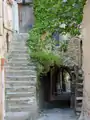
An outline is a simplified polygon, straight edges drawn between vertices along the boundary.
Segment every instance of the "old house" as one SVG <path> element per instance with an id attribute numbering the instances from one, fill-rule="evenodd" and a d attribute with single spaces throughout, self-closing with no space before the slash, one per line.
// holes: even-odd
<path id="1" fill-rule="evenodd" d="M 9 43 L 12 39 L 13 29 L 13 17 L 12 10 L 13 0 L 0 0 L 0 120 L 3 120 L 4 118 L 4 95 L 5 91 L 4 90 L 5 86 L 4 85 L 5 81 L 4 76 L 4 64 L 6 53 L 8 52 L 9 48 Z"/>
<path id="2" fill-rule="evenodd" d="M 82 31 L 83 45 L 83 63 L 84 77 L 84 89 L 83 93 L 84 93 L 83 103 L 83 107 L 82 114 L 80 120 L 82 120 L 82 118 L 85 120 L 90 120 L 90 52 L 89 54 L 90 48 L 90 18 L 89 14 L 90 10 L 90 0 L 87 0 L 86 4 L 84 8 L 83 20 L 82 25 Z M 84 114 L 84 119 L 83 117 Z"/>

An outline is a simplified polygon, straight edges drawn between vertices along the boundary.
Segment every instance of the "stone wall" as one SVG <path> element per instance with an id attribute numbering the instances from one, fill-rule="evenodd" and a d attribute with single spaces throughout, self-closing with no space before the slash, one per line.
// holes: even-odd
<path id="1" fill-rule="evenodd" d="M 71 65 L 76 65 L 80 67 L 81 67 L 82 63 L 82 45 L 81 44 L 82 42 L 80 37 L 74 37 L 70 39 L 68 45 L 67 52 L 65 53 L 66 59 L 68 59 L 66 62 L 66 64 Z"/>
<path id="2" fill-rule="evenodd" d="M 82 33 L 83 37 L 82 35 L 83 39 L 83 63 L 84 77 L 85 78 L 84 81 L 84 93 L 83 108 L 83 112 L 81 113 L 84 113 L 84 120 L 90 120 L 90 14 L 89 16 L 90 12 L 90 0 L 87 0 L 87 2 L 84 8 L 84 12 L 82 26 Z"/>

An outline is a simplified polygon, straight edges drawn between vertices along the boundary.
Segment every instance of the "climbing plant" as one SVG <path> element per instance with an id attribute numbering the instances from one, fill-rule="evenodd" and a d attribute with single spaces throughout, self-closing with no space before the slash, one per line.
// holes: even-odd
<path id="1" fill-rule="evenodd" d="M 80 25 L 82 20 L 83 12 L 83 8 L 85 4 L 86 0 L 34 0 L 33 3 L 34 14 L 35 18 L 34 21 L 35 23 L 32 30 L 29 33 L 29 38 L 27 42 L 29 47 L 29 53 L 30 55 L 38 64 L 40 72 L 49 70 L 49 67 L 54 65 L 55 64 L 59 65 L 62 64 L 63 64 L 63 56 L 59 53 L 63 50 L 65 53 L 67 46 L 66 42 L 62 44 L 61 43 L 58 50 L 56 55 L 55 51 L 57 48 L 55 39 L 52 37 L 53 33 L 57 32 L 61 34 L 65 34 L 69 33 L 71 36 L 75 36 L 80 34 Z"/>
<path id="2" fill-rule="evenodd" d="M 52 32 L 56 30 L 60 32 L 61 33 L 66 33 L 68 32 L 73 35 L 80 34 L 79 29 L 82 19 L 83 13 L 83 8 L 85 4 L 86 0 L 41 0 L 37 1 L 39 0 L 34 0 L 34 9 L 35 21 L 35 25 L 40 31 L 38 32 L 43 33 L 43 31 L 47 31 L 47 30 Z"/>

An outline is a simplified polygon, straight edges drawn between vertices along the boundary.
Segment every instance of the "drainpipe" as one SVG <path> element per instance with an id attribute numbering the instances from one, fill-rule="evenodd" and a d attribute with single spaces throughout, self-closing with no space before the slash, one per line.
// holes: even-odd
<path id="1" fill-rule="evenodd" d="M 7 32 L 6 37 L 7 48 L 7 53 L 9 50 L 9 34 Z"/>

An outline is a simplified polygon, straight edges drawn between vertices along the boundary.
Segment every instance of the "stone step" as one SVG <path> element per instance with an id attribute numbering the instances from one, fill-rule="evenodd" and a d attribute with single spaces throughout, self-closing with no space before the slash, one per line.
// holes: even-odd
<path id="1" fill-rule="evenodd" d="M 83 100 L 83 97 L 76 97 L 77 102 L 79 100 Z"/>
<path id="2" fill-rule="evenodd" d="M 77 106 L 82 107 L 82 102 L 79 102 L 78 104 L 77 102 Z"/>
<path id="3" fill-rule="evenodd" d="M 24 47 L 20 46 L 17 46 L 13 45 L 15 46 L 11 45 L 13 46 L 9 49 L 9 51 L 18 50 L 27 50 L 29 48 L 26 46 L 22 46 Z"/>
<path id="4" fill-rule="evenodd" d="M 84 86 L 83 85 L 83 83 L 76 83 L 76 85 Z"/>
<path id="5" fill-rule="evenodd" d="M 78 78 L 78 82 L 81 81 L 83 81 L 84 77 L 83 79 L 83 76 L 79 76 Z"/>
<path id="6" fill-rule="evenodd" d="M 20 105 L 24 106 L 22 105 L 26 106 L 25 105 L 27 106 L 27 104 L 30 108 L 30 104 L 31 105 L 37 101 L 35 100 L 33 100 L 29 101 L 31 100 L 21 101 L 21 100 L 14 102 L 13 100 L 11 103 L 11 99 L 10 101 L 6 101 L 7 105 L 10 106 L 22 106 Z M 32 98 L 32 97 L 31 96 L 31 98 Z"/>
<path id="7" fill-rule="evenodd" d="M 9 57 L 12 58 L 12 57 L 17 58 L 29 58 L 29 55 L 27 53 L 23 54 L 24 53 L 20 54 L 17 54 L 13 53 L 15 54 L 10 54 Z"/>
<path id="8" fill-rule="evenodd" d="M 12 55 L 9 56 L 7 61 L 10 60 L 25 60 L 30 59 L 30 56 L 28 55 L 22 56 L 18 55 L 10 56 Z"/>
<path id="9" fill-rule="evenodd" d="M 7 67 L 10 66 L 15 68 L 20 67 L 24 67 L 31 66 L 29 67 L 33 66 L 33 63 L 28 63 L 30 62 L 24 63 L 20 63 L 22 64 L 18 63 L 20 62 L 12 63 L 11 62 L 7 64 L 9 65 L 5 67 Z"/>
<path id="10" fill-rule="evenodd" d="M 81 112 L 82 108 L 81 110 L 81 107 L 77 107 L 76 110 L 76 112 Z"/>
<path id="11" fill-rule="evenodd" d="M 15 58 L 11 58 L 9 59 L 8 59 L 7 63 L 9 64 L 13 63 L 16 64 L 20 63 L 18 64 L 23 64 L 28 63 L 26 64 L 30 63 L 28 64 L 35 66 L 35 64 L 29 59 L 31 58 L 24 59 L 20 58 L 22 59 L 18 58 L 17 59 Z M 7 65 L 7 64 L 6 63 L 6 65 Z"/>
<path id="12" fill-rule="evenodd" d="M 83 92 L 83 89 L 77 89 L 78 92 Z"/>
<path id="13" fill-rule="evenodd" d="M 36 66 L 23 66 L 25 67 L 19 66 L 14 66 L 16 67 L 12 66 L 6 66 L 6 69 L 9 70 L 35 70 L 36 72 Z"/>
<path id="14" fill-rule="evenodd" d="M 83 75 L 83 71 L 81 70 L 79 70 L 78 73 L 78 75 Z"/>
<path id="15" fill-rule="evenodd" d="M 10 61 L 8 60 L 20 61 L 25 61 L 29 60 L 30 62 L 30 58 L 25 58 L 27 57 L 23 58 L 24 57 L 20 58 L 22 57 L 15 58 L 17 57 L 12 57 L 7 60 Z"/>
<path id="16" fill-rule="evenodd" d="M 14 77 L 7 77 L 6 81 L 4 82 L 10 82 L 8 81 L 13 82 L 18 82 L 19 85 L 19 82 L 30 82 L 30 84 L 36 82 L 35 79 L 36 81 L 36 76 L 32 76 L 34 77 L 18 77 L 20 78 Z"/>
<path id="17" fill-rule="evenodd" d="M 11 41 L 12 43 L 16 42 L 19 43 L 20 46 L 23 42 L 27 42 L 27 39 L 26 38 L 22 39 L 24 38 L 19 38 L 17 39 L 13 39 L 15 40 Z"/>
<path id="18" fill-rule="evenodd" d="M 27 86 L 27 88 L 32 86 L 36 86 L 36 80 L 32 81 L 20 81 L 16 80 L 18 81 L 6 81 L 5 85 L 6 83 L 6 88 L 16 88 L 17 90 L 18 86 L 20 88 Z"/>
<path id="19" fill-rule="evenodd" d="M 6 82 L 6 89 L 12 89 L 10 88 L 14 89 L 21 89 L 22 87 L 26 88 L 24 87 L 27 86 L 27 89 L 32 86 L 32 87 L 35 86 L 36 86 L 35 81 L 34 82 L 30 82 L 24 81 L 26 82 L 21 81 L 23 82 L 19 81 L 21 82 L 16 82 L 16 83 L 11 81 L 9 82 L 10 81 Z M 18 88 L 18 87 L 19 87 L 20 88 Z"/>
<path id="20" fill-rule="evenodd" d="M 15 43 L 11 45 L 12 47 L 11 46 L 9 50 L 11 50 L 9 51 L 15 50 L 17 49 L 14 48 L 18 48 L 17 51 L 18 49 L 22 49 L 22 50 L 29 47 L 26 46 L 26 43 L 21 43 L 23 44 L 17 43 Z"/>
<path id="21" fill-rule="evenodd" d="M 76 89 L 82 89 L 83 91 L 83 86 L 79 85 L 78 86 L 77 84 Z"/>
<path id="22" fill-rule="evenodd" d="M 36 99 L 29 99 L 25 100 L 21 101 L 23 100 L 14 101 L 16 100 L 12 101 L 9 99 L 10 100 L 6 101 L 7 105 L 10 106 L 16 106 L 23 105 L 21 106 L 25 105 L 29 105 L 29 106 L 36 102 Z M 32 97 L 31 96 L 31 98 L 32 98 Z"/>
<path id="23" fill-rule="evenodd" d="M 12 43 L 13 46 L 17 46 L 15 45 L 20 46 L 26 46 L 26 41 L 21 41 L 23 42 L 19 41 L 12 41 L 11 45 Z"/>
<path id="24" fill-rule="evenodd" d="M 33 103 L 31 102 L 36 101 L 36 97 L 34 96 L 30 97 L 24 97 L 14 98 L 6 99 L 6 102 L 14 103 L 15 101 L 15 103 L 18 102 L 18 103 L 23 102 L 28 102 L 26 103 L 30 102 Z"/>
<path id="25" fill-rule="evenodd" d="M 20 47 L 18 46 L 22 46 L 22 49 L 25 45 L 26 47 L 26 41 L 21 41 L 23 42 L 17 41 L 13 41 L 11 44 L 11 46 L 15 47 L 14 46 Z"/>
<path id="26" fill-rule="evenodd" d="M 24 76 L 26 75 L 23 75 L 19 76 L 21 75 L 15 76 L 9 75 L 11 76 L 6 76 L 7 79 L 11 79 L 16 78 L 16 79 L 23 78 L 21 79 L 25 78 L 24 79 L 30 78 L 28 79 L 35 78 L 37 77 L 34 75 L 28 75 Z"/>
<path id="27" fill-rule="evenodd" d="M 17 39 L 13 39 L 12 43 L 13 42 L 20 42 L 21 44 L 22 41 L 26 42 L 27 40 L 27 38 L 22 39 L 21 37 Z"/>
<path id="28" fill-rule="evenodd" d="M 19 76 L 24 75 L 26 76 L 27 75 L 36 75 L 36 72 L 33 70 L 26 70 L 28 71 L 22 70 L 24 71 L 20 70 L 21 71 L 17 70 L 9 70 L 5 72 L 6 76 L 11 76 L 9 75 L 16 76 L 17 76 L 21 75 Z"/>
<path id="29" fill-rule="evenodd" d="M 26 54 L 27 52 L 27 50 L 15 50 L 10 52 L 12 53 L 10 54 Z"/>
<path id="30" fill-rule="evenodd" d="M 18 70 L 19 69 L 15 70 L 13 67 L 13 69 L 9 69 L 9 68 L 4 71 L 6 72 L 15 73 L 19 72 L 20 73 L 25 73 L 25 72 L 29 73 L 27 72 L 32 73 L 32 72 L 36 73 L 36 72 L 33 68 L 32 70 L 28 69 L 24 69 L 26 70 L 22 69 Z"/>
<path id="31" fill-rule="evenodd" d="M 6 87 L 6 91 L 9 92 L 32 92 L 36 91 L 36 87 L 34 86 L 30 86 L 32 85 L 28 86 L 18 86 Z"/>
<path id="32" fill-rule="evenodd" d="M 24 53 L 22 52 L 17 53 L 19 52 L 11 52 L 11 55 L 9 56 L 17 56 L 15 55 L 23 57 L 22 56 L 22 54 L 24 58 L 25 57 L 29 56 L 27 52 Z"/>
<path id="33" fill-rule="evenodd" d="M 17 112 L 6 112 L 5 115 L 5 119 L 3 120 L 29 120 L 30 118 L 30 110 L 29 112 L 25 112 L 21 111 L 23 112 L 19 112 L 15 111 Z"/>
<path id="34" fill-rule="evenodd" d="M 26 36 L 20 36 L 20 34 L 17 38 L 15 35 L 15 39 L 12 40 L 15 41 L 22 41 L 20 42 L 24 41 L 27 41 L 28 37 Z"/>
<path id="35" fill-rule="evenodd" d="M 9 69 L 9 68 L 4 71 L 6 72 L 10 72 L 17 73 L 17 72 L 21 73 L 24 72 L 22 73 L 29 72 L 29 73 L 32 72 L 37 72 L 35 70 L 25 69 L 26 70 L 22 69 L 18 70 L 19 69 L 15 70 L 13 67 L 13 69 Z"/>
<path id="36" fill-rule="evenodd" d="M 10 112 L 19 112 L 24 111 L 22 112 L 32 111 L 33 110 L 33 106 L 36 106 L 31 104 L 29 105 L 24 105 L 12 106 L 8 106 L 8 107 L 7 111 Z"/>
<path id="37" fill-rule="evenodd" d="M 25 35 L 19 35 L 22 33 L 20 33 L 16 35 L 15 36 L 13 40 L 17 41 L 15 40 L 20 41 L 25 40 L 25 42 L 28 38 L 30 36 L 23 33 Z"/>
<path id="38" fill-rule="evenodd" d="M 34 64 L 29 62 L 28 60 L 24 60 L 20 61 L 11 60 L 7 62 L 9 63 L 7 64 L 27 64 L 34 65 Z"/>
<path id="39" fill-rule="evenodd" d="M 12 98 L 16 97 L 14 98 L 23 97 L 30 97 L 34 95 L 34 92 L 7 92 L 6 90 L 6 98 L 8 98 L 8 99 L 12 97 Z"/>

